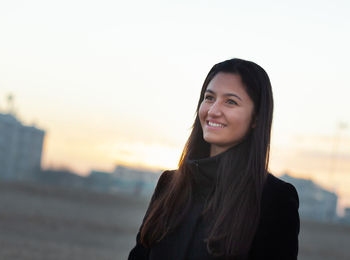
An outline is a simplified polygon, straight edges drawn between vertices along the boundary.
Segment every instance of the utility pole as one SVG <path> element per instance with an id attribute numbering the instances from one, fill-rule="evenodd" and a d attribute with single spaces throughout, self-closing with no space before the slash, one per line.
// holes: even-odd
<path id="1" fill-rule="evenodd" d="M 331 180 L 336 170 L 337 159 L 339 147 L 339 143 L 341 138 L 341 131 L 346 129 L 347 128 L 347 124 L 344 122 L 338 122 L 336 130 L 333 138 L 333 142 L 331 156 L 330 164 L 329 177 L 331 182 L 333 180 Z"/>
<path id="2" fill-rule="evenodd" d="M 339 147 L 339 145 L 341 138 L 341 131 L 346 129 L 347 127 L 347 123 L 343 122 L 338 122 L 337 125 L 334 136 L 333 137 L 333 141 L 332 148 L 330 156 L 330 160 L 329 177 L 329 184 L 333 186 L 333 192 L 335 192 L 335 186 L 334 188 L 335 183 L 333 178 L 336 171 Z M 328 218 L 331 222 L 332 220 L 332 214 L 330 211 L 328 214 Z"/>

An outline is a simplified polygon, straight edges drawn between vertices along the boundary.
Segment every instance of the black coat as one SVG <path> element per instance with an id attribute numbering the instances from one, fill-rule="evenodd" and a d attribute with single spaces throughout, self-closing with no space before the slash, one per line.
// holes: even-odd
<path id="1" fill-rule="evenodd" d="M 281 180 L 270 174 L 269 173 L 264 186 L 262 197 L 260 221 L 248 256 L 243 257 L 240 259 L 255 260 L 260 259 L 279 260 L 292 260 L 297 259 L 298 249 L 298 237 L 300 224 L 298 211 L 299 203 L 298 195 L 294 186 Z M 205 159 L 200 161 L 200 167 L 202 167 L 200 185 L 195 202 L 191 208 L 181 226 L 174 232 L 169 234 L 158 243 L 154 245 L 149 249 L 145 248 L 140 242 L 139 238 L 140 234 L 137 234 L 136 245 L 131 251 L 128 260 L 139 260 L 143 259 L 156 260 L 183 260 L 181 259 L 195 260 L 224 259 L 222 258 L 216 258 L 208 254 L 204 240 L 206 238 L 205 233 L 205 224 L 199 216 L 204 205 L 201 194 L 206 192 L 206 187 L 212 185 L 210 175 L 213 171 L 213 159 Z M 154 193 L 151 202 L 164 192 L 173 175 L 173 171 L 165 171 L 160 177 Z"/>

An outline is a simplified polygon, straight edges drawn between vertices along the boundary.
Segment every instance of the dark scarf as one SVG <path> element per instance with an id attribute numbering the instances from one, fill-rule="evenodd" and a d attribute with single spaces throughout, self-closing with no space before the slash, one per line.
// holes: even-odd
<path id="1" fill-rule="evenodd" d="M 191 169 L 193 173 L 193 187 L 194 195 L 195 199 L 207 199 L 214 191 L 216 185 L 218 169 L 220 164 L 221 159 L 228 153 L 237 148 L 231 147 L 225 151 L 211 157 L 193 158 L 187 158 L 186 163 Z"/>

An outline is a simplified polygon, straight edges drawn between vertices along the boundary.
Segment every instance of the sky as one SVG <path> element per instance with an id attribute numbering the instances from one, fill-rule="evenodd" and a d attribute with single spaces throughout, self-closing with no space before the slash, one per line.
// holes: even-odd
<path id="1" fill-rule="evenodd" d="M 208 1 L 77 1 L 1 1 L 0 2 L 0 111 L 7 112 L 6 96 L 12 92 L 17 117 L 28 125 L 34 125 L 46 131 L 42 164 L 44 168 L 53 167 L 66 167 L 86 176 L 91 169 L 110 171 L 118 164 L 152 168 L 175 169 L 192 125 L 202 83 L 213 64 L 234 57 L 251 60 L 262 66 L 268 73 L 272 82 L 275 104 L 270 169 L 276 176 L 286 172 L 297 177 L 310 178 L 341 195 L 341 204 L 350 206 L 350 127 L 349 79 L 350 43 L 350 3 L 346 1 Z"/>

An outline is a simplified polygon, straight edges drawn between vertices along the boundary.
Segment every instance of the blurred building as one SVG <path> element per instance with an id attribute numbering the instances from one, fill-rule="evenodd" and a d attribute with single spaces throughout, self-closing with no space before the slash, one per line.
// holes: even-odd
<path id="1" fill-rule="evenodd" d="M 301 218 L 320 221 L 333 221 L 337 220 L 337 216 L 336 212 L 338 196 L 333 192 L 331 192 L 314 183 L 312 180 L 295 178 L 286 174 L 280 177 L 281 179 L 294 185 L 298 192 L 300 202 L 299 213 Z"/>
<path id="2" fill-rule="evenodd" d="M 113 175 L 117 178 L 118 182 L 118 186 L 120 190 L 125 191 L 130 191 L 136 195 L 140 195 L 147 196 L 152 195 L 153 192 L 161 172 L 156 172 L 131 168 L 119 165 L 114 169 Z"/>
<path id="3" fill-rule="evenodd" d="M 344 217 L 339 220 L 342 222 L 348 224 L 350 224 L 350 207 L 346 207 L 344 210 Z"/>
<path id="4" fill-rule="evenodd" d="M 98 191 L 103 192 L 113 192 L 118 190 L 118 183 L 119 183 L 115 175 L 110 172 L 107 172 L 92 170 L 89 175 L 86 179 L 86 184 L 88 188 Z"/>
<path id="5" fill-rule="evenodd" d="M 118 165 L 113 172 L 91 171 L 89 176 L 87 178 L 87 187 L 98 191 L 107 192 L 120 192 L 134 195 L 142 197 L 149 197 L 153 192 L 158 179 L 161 172 L 145 170 Z"/>
<path id="6" fill-rule="evenodd" d="M 33 126 L 24 126 L 13 114 L 4 114 L 0 113 L 0 177 L 6 179 L 20 179 L 27 178 L 31 173 L 40 169 L 43 143 L 45 133 L 44 131 Z"/>

